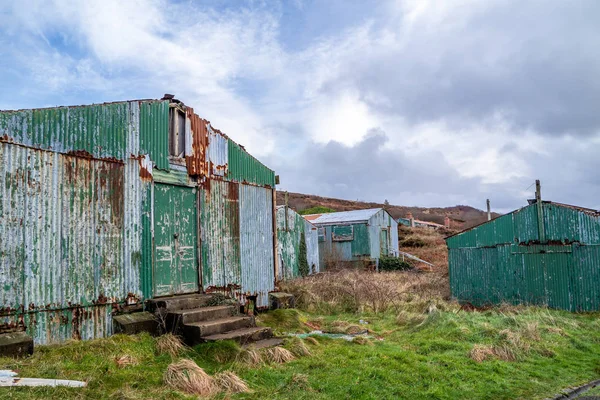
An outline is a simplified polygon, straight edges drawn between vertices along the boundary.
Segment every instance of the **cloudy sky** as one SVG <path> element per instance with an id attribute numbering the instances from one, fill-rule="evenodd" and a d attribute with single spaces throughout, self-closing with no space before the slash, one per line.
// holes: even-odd
<path id="1" fill-rule="evenodd" d="M 534 179 L 541 179 L 543 198 L 600 209 L 600 1 L 556 1 L 468 1 L 360 1 L 348 0 L 230 1 L 90 0 L 82 1 L 0 1 L 0 110 L 159 97 L 172 92 L 281 175 L 280 189 L 357 200 L 389 201 L 400 205 L 439 206 L 466 204 L 482 208 L 489 197 L 495 210 L 506 211 L 522 206 L 532 196 Z"/>

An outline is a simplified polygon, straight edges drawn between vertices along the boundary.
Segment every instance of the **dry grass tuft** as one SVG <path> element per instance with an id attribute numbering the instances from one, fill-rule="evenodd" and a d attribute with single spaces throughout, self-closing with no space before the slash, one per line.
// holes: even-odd
<path id="1" fill-rule="evenodd" d="M 118 368 L 124 368 L 130 366 L 134 366 L 139 364 L 138 360 L 134 357 L 130 355 L 124 355 L 119 357 L 115 357 L 114 361 Z"/>
<path id="2" fill-rule="evenodd" d="M 359 345 L 363 345 L 372 346 L 374 345 L 372 341 L 365 337 L 359 336 L 353 338 L 352 342 Z"/>
<path id="3" fill-rule="evenodd" d="M 516 361 L 517 359 L 515 352 L 511 346 L 505 344 L 496 346 L 483 345 L 475 344 L 470 353 L 470 358 L 477 362 L 482 362 L 486 360 L 493 359 L 495 358 L 504 361 Z"/>
<path id="4" fill-rule="evenodd" d="M 303 340 L 297 337 L 293 337 L 295 338 L 290 339 L 287 346 L 292 353 L 296 356 L 299 357 L 310 356 L 311 354 L 310 350 L 309 349 L 306 345 Z"/>
<path id="5" fill-rule="evenodd" d="M 414 313 L 402 310 L 397 316 L 396 319 L 396 323 L 401 326 L 407 326 L 411 327 L 416 326 L 422 323 L 426 320 L 427 316 L 423 314 Z"/>
<path id="6" fill-rule="evenodd" d="M 169 386 L 175 389 L 189 394 L 193 394 L 203 396 L 209 396 L 218 392 L 218 387 L 216 386 L 214 378 L 209 375 L 193 361 L 188 359 L 183 359 L 169 365 L 164 375 L 164 382 Z"/>
<path id="7" fill-rule="evenodd" d="M 216 374 L 214 378 L 216 385 L 223 391 L 229 393 L 245 393 L 250 392 L 248 385 L 240 378 L 234 373 L 230 371 L 226 371 Z"/>
<path id="8" fill-rule="evenodd" d="M 277 346 L 270 348 L 264 350 L 264 356 L 267 361 L 271 363 L 285 363 L 293 360 L 296 358 L 292 352 L 282 347 Z"/>
<path id="9" fill-rule="evenodd" d="M 310 336 L 308 338 L 307 336 L 304 340 L 309 343 L 316 346 L 320 345 L 320 344 L 316 338 Z"/>
<path id="10" fill-rule="evenodd" d="M 263 358 L 260 352 L 251 348 L 243 350 L 238 354 L 237 361 L 242 364 L 253 367 L 258 366 L 264 364 Z"/>
<path id="11" fill-rule="evenodd" d="M 494 358 L 495 354 L 492 346 L 490 346 L 475 344 L 470 353 L 470 358 L 479 363 L 485 361 L 485 360 Z"/>
<path id="12" fill-rule="evenodd" d="M 170 333 L 168 333 L 158 337 L 156 340 L 156 350 L 159 355 L 168 354 L 172 357 L 177 357 L 181 353 L 184 348 L 184 346 L 180 338 Z"/>

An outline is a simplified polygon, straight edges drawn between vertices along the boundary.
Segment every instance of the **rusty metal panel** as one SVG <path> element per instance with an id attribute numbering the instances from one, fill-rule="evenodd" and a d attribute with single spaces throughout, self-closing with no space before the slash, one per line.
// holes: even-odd
<path id="1" fill-rule="evenodd" d="M 210 176 L 223 177 L 228 176 L 228 166 L 229 162 L 228 149 L 228 144 L 229 140 L 219 132 L 215 130 L 208 124 L 206 126 L 208 133 L 208 165 Z"/>
<path id="2" fill-rule="evenodd" d="M 186 162 L 188 174 L 194 176 L 207 176 L 207 159 L 206 155 L 208 144 L 208 134 L 207 127 L 208 121 L 201 119 L 194 111 L 191 107 L 187 107 L 187 117 L 190 123 L 191 134 L 192 142 L 189 154 L 186 154 Z"/>
<path id="3" fill-rule="evenodd" d="M 43 310 L 26 313 L 24 318 L 24 322 L 27 333 L 32 336 L 36 344 L 50 344 L 59 343 L 69 339 L 82 340 L 87 340 L 106 337 L 111 335 L 113 331 L 112 312 L 112 305 L 95 305 L 97 306 L 77 307 L 53 310 Z"/>
<path id="4" fill-rule="evenodd" d="M 273 242 L 274 238 L 273 225 L 273 202 L 271 189 L 239 184 L 240 244 L 242 283 L 242 293 L 247 296 L 256 296 L 256 306 L 260 308 L 269 307 L 268 293 L 274 289 L 275 278 L 274 273 L 274 265 Z"/>
<path id="5" fill-rule="evenodd" d="M 37 312 L 128 301 L 140 296 L 141 238 L 141 206 L 145 191 L 144 184 L 139 178 L 139 162 L 135 159 L 128 160 L 126 164 L 78 157 L 5 143 L 0 143 L 0 231 L 2 235 L 0 250 L 4 255 L 0 261 L 2 285 L 2 307 Z"/>
<path id="6" fill-rule="evenodd" d="M 14 310 L 23 308 L 24 302 L 23 286 L 24 272 L 23 267 L 25 258 L 24 237 L 25 202 L 27 173 L 26 169 L 28 163 L 27 159 L 28 153 L 21 147 L 5 143 L 0 143 L 0 253 L 0 259 L 0 306 L 3 312 L 10 312 Z"/>
<path id="7" fill-rule="evenodd" d="M 201 208 L 202 273 L 203 287 L 206 292 L 218 292 L 235 295 L 241 287 L 240 242 L 239 201 L 239 190 L 237 184 L 228 182 L 213 180 L 207 180 L 201 196 L 202 201 Z"/>

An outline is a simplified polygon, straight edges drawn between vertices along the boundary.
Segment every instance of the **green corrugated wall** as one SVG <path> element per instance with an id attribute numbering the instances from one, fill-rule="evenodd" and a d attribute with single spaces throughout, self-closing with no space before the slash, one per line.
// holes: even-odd
<path id="1" fill-rule="evenodd" d="M 543 223 L 547 241 L 539 244 L 537 205 L 531 205 L 454 236 L 448 238 L 450 283 L 452 294 L 455 298 L 478 306 L 503 302 L 518 304 L 535 304 L 573 311 L 595 311 L 600 309 L 600 252 L 600 215 L 552 203 L 543 203 Z"/>
<path id="2" fill-rule="evenodd" d="M 228 140 L 228 172 L 227 179 L 233 181 L 242 183 L 243 182 L 252 183 L 263 186 L 275 187 L 275 173 L 257 160 L 243 149 L 237 144 L 231 140 Z"/>

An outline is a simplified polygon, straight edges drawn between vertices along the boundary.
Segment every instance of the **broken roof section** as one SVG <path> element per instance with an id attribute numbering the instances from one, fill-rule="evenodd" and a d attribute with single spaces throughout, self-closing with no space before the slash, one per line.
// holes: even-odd
<path id="1" fill-rule="evenodd" d="M 375 214 L 384 209 L 380 208 L 375 208 L 371 209 L 358 210 L 321 214 L 314 214 L 303 216 L 309 221 L 316 225 L 317 225 L 350 224 L 362 222 L 366 222 Z"/>

